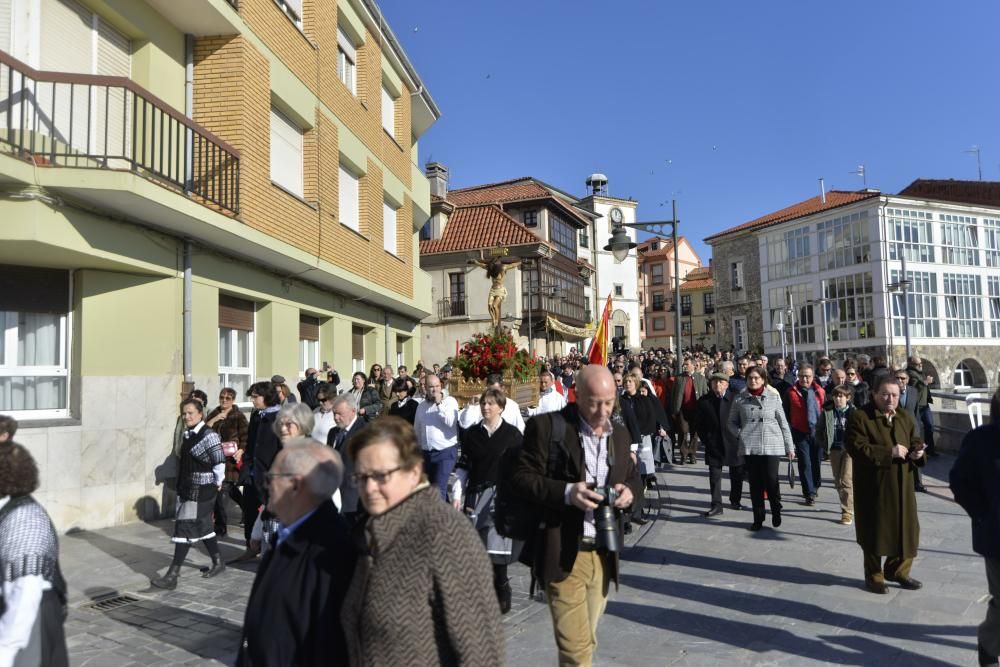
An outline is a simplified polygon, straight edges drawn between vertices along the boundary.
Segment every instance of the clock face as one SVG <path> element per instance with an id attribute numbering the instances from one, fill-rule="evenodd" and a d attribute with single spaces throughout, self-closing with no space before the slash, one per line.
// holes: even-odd
<path id="1" fill-rule="evenodd" d="M 611 209 L 609 214 L 611 219 L 612 223 L 616 224 L 621 224 L 623 220 L 623 214 L 620 208 L 615 207 Z"/>

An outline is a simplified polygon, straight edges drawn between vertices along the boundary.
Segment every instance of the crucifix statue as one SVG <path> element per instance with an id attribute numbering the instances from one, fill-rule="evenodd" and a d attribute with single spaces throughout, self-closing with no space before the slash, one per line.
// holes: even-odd
<path id="1" fill-rule="evenodd" d="M 499 256 L 495 256 L 487 260 L 485 258 L 469 260 L 469 264 L 475 265 L 486 270 L 487 275 L 492 282 L 488 297 L 488 310 L 492 320 L 494 331 L 499 332 L 501 328 L 502 304 L 508 294 L 504 282 L 507 271 L 519 267 L 521 263 L 520 259 L 508 260 L 503 259 Z"/>

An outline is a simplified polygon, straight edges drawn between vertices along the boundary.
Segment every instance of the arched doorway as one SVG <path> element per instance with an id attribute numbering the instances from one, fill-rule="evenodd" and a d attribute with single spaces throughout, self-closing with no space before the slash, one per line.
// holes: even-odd
<path id="1" fill-rule="evenodd" d="M 629 319 L 627 314 L 622 309 L 614 310 L 611 316 L 609 326 L 612 339 L 620 341 L 619 345 L 627 349 L 629 346 Z M 616 345 L 615 349 L 619 349 Z"/>
<path id="2" fill-rule="evenodd" d="M 954 369 L 952 378 L 953 386 L 957 389 L 986 388 L 988 383 L 986 374 L 982 366 L 977 360 L 970 358 L 965 358 Z"/>
<path id="3" fill-rule="evenodd" d="M 940 389 L 942 379 L 935 365 L 927 359 L 921 356 L 922 368 L 922 372 L 924 376 L 931 376 L 934 378 L 933 382 L 929 382 L 928 386 L 933 389 Z"/>

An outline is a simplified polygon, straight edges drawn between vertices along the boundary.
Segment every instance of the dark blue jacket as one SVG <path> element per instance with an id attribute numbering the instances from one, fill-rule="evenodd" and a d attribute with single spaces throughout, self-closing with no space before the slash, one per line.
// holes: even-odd
<path id="1" fill-rule="evenodd" d="M 950 473 L 950 486 L 956 500 L 966 511 L 972 519 L 973 550 L 987 558 L 1000 558 L 1000 423 L 992 423 L 978 428 L 967 434 L 963 440 L 959 455 Z"/>

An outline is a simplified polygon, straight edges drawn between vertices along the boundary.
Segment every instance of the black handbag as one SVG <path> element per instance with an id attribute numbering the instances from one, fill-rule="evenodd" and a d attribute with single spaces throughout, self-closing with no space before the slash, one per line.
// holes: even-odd
<path id="1" fill-rule="evenodd" d="M 789 484 L 792 489 L 796 488 L 795 487 L 796 479 L 795 467 L 792 460 L 788 460 L 787 465 L 787 475 Z"/>

